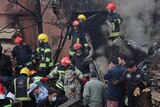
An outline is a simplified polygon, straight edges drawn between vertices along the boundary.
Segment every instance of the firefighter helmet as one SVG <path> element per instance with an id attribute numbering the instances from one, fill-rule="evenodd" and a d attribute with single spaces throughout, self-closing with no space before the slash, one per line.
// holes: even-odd
<path id="1" fill-rule="evenodd" d="M 106 8 L 112 10 L 116 10 L 116 4 L 114 3 L 110 3 L 106 5 Z"/>
<path id="2" fill-rule="evenodd" d="M 71 61 L 69 57 L 63 57 L 61 61 L 61 64 L 65 66 L 72 64 L 71 63 Z"/>
<path id="3" fill-rule="evenodd" d="M 38 39 L 42 40 L 44 43 L 48 42 L 48 35 L 43 33 L 42 33 L 38 35 Z"/>
<path id="4" fill-rule="evenodd" d="M 74 20 L 72 24 L 74 26 L 78 26 L 80 22 L 78 20 Z"/>
<path id="5" fill-rule="evenodd" d="M 80 20 L 84 20 L 82 21 L 86 20 L 86 16 L 83 14 L 79 14 L 81 15 L 78 15 L 77 19 Z"/>
<path id="6" fill-rule="evenodd" d="M 20 70 L 20 74 L 25 74 L 29 76 L 30 70 L 26 67 L 25 67 Z"/>
<path id="7" fill-rule="evenodd" d="M 0 86 L 0 94 L 4 94 L 5 93 L 4 88 L 4 87 L 1 83 Z"/>
<path id="8" fill-rule="evenodd" d="M 15 38 L 15 43 L 22 43 L 23 41 L 22 37 L 18 36 Z"/>
<path id="9" fill-rule="evenodd" d="M 31 75 L 38 73 L 34 70 L 31 70 L 29 74 L 29 76 L 33 76 Z"/>
<path id="10" fill-rule="evenodd" d="M 79 43 L 75 43 L 74 46 L 74 50 L 77 50 L 82 48 L 82 45 Z"/>

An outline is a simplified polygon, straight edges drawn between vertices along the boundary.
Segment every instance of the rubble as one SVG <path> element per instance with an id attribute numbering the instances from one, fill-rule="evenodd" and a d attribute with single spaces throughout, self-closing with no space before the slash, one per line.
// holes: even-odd
<path id="1" fill-rule="evenodd" d="M 151 95 L 153 107 L 160 107 L 160 53 L 159 51 L 155 51 L 150 57 L 146 59 L 144 63 L 145 63 L 146 68 L 144 69 L 148 74 L 149 72 L 150 77 L 152 81 L 152 84 L 150 88 L 151 90 Z"/>

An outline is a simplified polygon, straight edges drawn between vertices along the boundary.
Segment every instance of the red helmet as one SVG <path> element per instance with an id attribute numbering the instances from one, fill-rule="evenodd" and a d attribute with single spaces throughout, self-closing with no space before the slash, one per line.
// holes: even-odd
<path id="1" fill-rule="evenodd" d="M 74 46 L 74 50 L 77 50 L 82 48 L 82 45 L 79 43 L 75 43 Z"/>
<path id="2" fill-rule="evenodd" d="M 0 84 L 0 94 L 4 94 L 4 88 L 2 84 Z"/>
<path id="3" fill-rule="evenodd" d="M 116 5 L 114 3 L 110 3 L 106 5 L 106 8 L 112 10 L 116 10 Z"/>
<path id="4" fill-rule="evenodd" d="M 78 20 L 74 20 L 76 21 L 73 21 L 72 25 L 74 26 L 78 26 L 80 22 Z"/>
<path id="5" fill-rule="evenodd" d="M 29 76 L 31 76 L 36 73 L 38 73 L 34 70 L 31 70 L 29 74 Z"/>
<path id="6" fill-rule="evenodd" d="M 63 57 L 61 61 L 61 64 L 65 66 L 72 64 L 71 63 L 71 61 L 69 57 Z"/>
<path id="7" fill-rule="evenodd" d="M 15 43 L 22 43 L 23 39 L 19 36 L 18 35 L 15 39 Z"/>

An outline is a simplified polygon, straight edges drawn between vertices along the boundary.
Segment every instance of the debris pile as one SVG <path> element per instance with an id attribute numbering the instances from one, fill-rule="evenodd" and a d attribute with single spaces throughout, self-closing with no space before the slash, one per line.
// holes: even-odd
<path id="1" fill-rule="evenodd" d="M 160 107 L 160 47 L 158 50 L 157 48 L 153 55 L 148 58 L 145 60 L 146 64 L 146 70 L 150 75 L 152 81 L 151 90 L 151 94 L 153 107 Z"/>

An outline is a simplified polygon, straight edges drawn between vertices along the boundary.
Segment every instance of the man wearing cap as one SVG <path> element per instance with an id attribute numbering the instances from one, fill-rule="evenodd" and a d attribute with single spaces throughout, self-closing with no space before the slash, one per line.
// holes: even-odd
<path id="1" fill-rule="evenodd" d="M 45 87 L 41 86 L 38 86 L 40 85 L 36 83 L 32 83 L 31 85 L 30 83 L 29 90 L 28 89 L 27 94 L 30 94 L 32 91 L 33 96 L 34 95 L 36 103 L 36 107 L 39 107 L 39 105 L 43 99 L 44 100 L 48 95 L 48 91 Z"/>
<path id="2" fill-rule="evenodd" d="M 12 55 L 15 59 L 16 57 L 17 65 L 17 71 L 21 71 L 19 70 L 22 69 L 24 67 L 26 67 L 30 69 L 31 71 L 32 67 L 32 63 L 31 60 L 32 50 L 30 46 L 28 44 L 24 43 L 22 37 L 18 36 L 15 38 L 15 40 L 16 46 L 15 46 L 12 51 Z"/>
<path id="3" fill-rule="evenodd" d="M 96 78 L 96 72 L 92 71 L 94 72 L 90 72 L 90 81 L 89 81 L 85 84 L 83 93 L 84 103 L 84 107 L 104 107 L 105 93 L 105 84 L 100 81 Z"/>
<path id="4" fill-rule="evenodd" d="M 22 101 L 23 107 L 28 107 L 32 104 L 33 106 L 33 102 L 30 100 L 32 100 L 29 94 L 27 94 L 27 90 L 29 87 L 29 86 L 33 81 L 29 78 L 29 74 L 30 70 L 27 68 L 25 67 L 21 69 L 20 72 L 20 76 L 18 78 L 14 79 L 14 80 L 9 89 L 9 93 L 10 92 L 15 95 L 15 99 L 18 100 Z"/>

